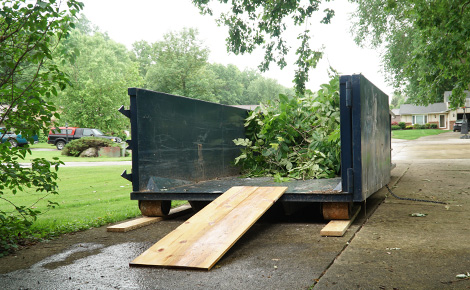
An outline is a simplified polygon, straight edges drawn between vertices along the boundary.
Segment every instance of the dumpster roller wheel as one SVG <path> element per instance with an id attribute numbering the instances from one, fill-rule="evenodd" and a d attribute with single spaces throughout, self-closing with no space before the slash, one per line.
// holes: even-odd
<path id="1" fill-rule="evenodd" d="M 197 212 L 204 208 L 206 206 L 211 202 L 207 201 L 189 201 L 189 203 L 194 211 Z"/>
<path id="2" fill-rule="evenodd" d="M 327 202 L 329 203 L 324 203 L 322 204 L 322 208 L 323 216 L 325 220 L 347 220 L 351 218 L 351 215 L 352 203 L 348 202 Z"/>
<path id="3" fill-rule="evenodd" d="M 167 216 L 170 210 L 171 206 L 171 201 L 169 200 L 160 201 L 148 200 L 139 200 L 139 208 L 142 214 L 142 215 L 150 217 L 162 217 Z"/>

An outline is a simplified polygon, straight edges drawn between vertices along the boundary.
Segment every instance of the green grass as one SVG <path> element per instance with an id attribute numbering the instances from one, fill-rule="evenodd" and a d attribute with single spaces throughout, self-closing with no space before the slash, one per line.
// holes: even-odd
<path id="1" fill-rule="evenodd" d="M 55 149 L 57 150 L 55 146 L 51 144 L 45 143 L 38 143 L 34 144 L 29 144 L 30 148 L 38 148 L 51 149 Z"/>
<path id="2" fill-rule="evenodd" d="M 392 138 L 410 140 L 414 140 L 425 136 L 436 135 L 447 132 L 451 132 L 449 130 L 431 129 L 410 129 L 408 130 L 392 130 Z"/>
<path id="3" fill-rule="evenodd" d="M 32 230 L 39 238 L 49 238 L 60 234 L 82 230 L 139 216 L 140 212 L 136 201 L 130 200 L 130 193 L 132 189 L 132 183 L 119 176 L 124 169 L 131 170 L 122 166 L 98 166 L 94 167 L 66 167 L 59 169 L 59 195 L 50 195 L 36 203 L 34 207 L 43 212 L 32 226 Z M 30 206 L 43 196 L 43 193 L 36 193 L 33 189 L 15 194 L 17 195 L 7 194 L 3 196 L 18 205 Z M 0 199 L 0 209 L 10 213 L 13 209 L 10 204 Z M 60 204 L 55 209 L 46 210 L 47 200 Z M 171 206 L 175 206 L 185 203 L 184 201 L 174 201 Z"/>

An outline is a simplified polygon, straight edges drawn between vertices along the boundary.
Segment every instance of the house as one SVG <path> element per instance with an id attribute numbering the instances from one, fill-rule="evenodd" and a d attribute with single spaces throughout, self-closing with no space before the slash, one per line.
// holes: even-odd
<path id="1" fill-rule="evenodd" d="M 398 116 L 400 116 L 401 122 L 405 122 L 407 126 L 418 124 L 423 125 L 427 123 L 432 124 L 437 124 L 438 129 L 451 130 L 456 120 L 463 119 L 464 113 L 470 121 L 470 91 L 464 91 L 467 95 L 466 100 L 466 108 L 459 108 L 455 110 L 451 110 L 449 104 L 450 91 L 446 91 L 444 94 L 444 102 L 440 103 L 434 103 L 427 106 L 419 106 L 408 104 L 404 104 L 400 106 Z"/>
<path id="2" fill-rule="evenodd" d="M 400 109 L 392 109 L 391 112 L 392 119 L 390 120 L 393 122 L 401 122 L 401 120 Z"/>

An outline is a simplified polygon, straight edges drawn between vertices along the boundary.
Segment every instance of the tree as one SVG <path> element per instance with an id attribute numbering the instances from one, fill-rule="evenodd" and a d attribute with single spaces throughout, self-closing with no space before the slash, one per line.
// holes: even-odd
<path id="1" fill-rule="evenodd" d="M 46 133 L 51 124 L 51 118 L 54 114 L 55 108 L 50 101 L 51 95 L 56 95 L 59 89 L 64 89 L 68 83 L 68 78 L 52 60 L 54 52 L 58 44 L 67 34 L 74 18 L 82 7 L 83 3 L 73 0 L 67 1 L 67 8 L 54 0 L 33 1 L 25 0 L 0 1 L 0 123 L 7 129 L 3 132 L 15 129 L 28 138 L 42 130 Z M 12 212 L 0 211 L 0 256 L 14 247 L 19 239 L 25 236 L 28 228 L 35 219 L 39 212 L 31 207 L 13 204 L 8 198 L 8 194 L 15 194 L 25 188 L 35 188 L 39 192 L 47 194 L 57 194 L 57 185 L 56 181 L 59 162 L 51 162 L 44 159 L 34 159 L 30 168 L 20 166 L 19 162 L 24 161 L 27 155 L 32 153 L 28 148 L 9 148 L 8 144 L 2 143 L 0 149 L 0 200 L 12 206 Z"/>
<path id="2" fill-rule="evenodd" d="M 229 105 L 246 104 L 258 104 L 263 100 L 275 98 L 280 93 L 285 93 L 286 89 L 273 80 L 267 80 L 254 70 L 246 70 L 242 72 L 234 65 L 210 64 L 207 60 L 210 50 L 197 38 L 198 34 L 196 29 L 186 29 L 179 32 L 171 32 L 165 35 L 163 40 L 150 44 L 144 41 L 140 41 L 133 44 L 133 59 L 138 62 L 141 73 L 146 72 L 146 88 L 153 90 Z M 264 83 L 264 89 L 251 85 L 255 81 Z M 256 93 L 249 90 L 256 89 Z"/>
<path id="3" fill-rule="evenodd" d="M 390 109 L 396 109 L 400 108 L 401 105 L 406 103 L 405 97 L 399 92 L 395 92 L 392 98 L 390 105 Z"/>
<path id="4" fill-rule="evenodd" d="M 287 90 L 275 80 L 273 79 L 259 77 L 251 82 L 245 94 L 245 98 L 241 100 L 241 104 L 253 104 L 266 103 L 269 101 L 273 101 L 278 98 L 279 94 L 286 94 Z"/>
<path id="5" fill-rule="evenodd" d="M 214 85 L 214 93 L 222 104 L 231 105 L 238 104 L 242 104 L 241 100 L 244 95 L 244 86 L 242 82 L 242 74 L 236 66 L 232 64 L 225 66 L 221 64 L 210 64 L 209 67 L 214 73 L 218 79 Z"/>
<path id="6" fill-rule="evenodd" d="M 186 28 L 179 32 L 170 32 L 164 35 L 164 40 L 155 43 L 151 45 L 153 51 L 145 54 L 150 56 L 154 64 L 149 67 L 146 76 L 146 88 L 159 91 L 190 97 L 212 101 L 216 101 L 212 93 L 213 89 L 212 85 L 213 75 L 211 71 L 206 69 L 207 62 L 209 51 L 197 37 L 198 33 L 197 29 Z M 133 46 L 138 48 L 138 43 Z M 135 54 L 139 56 L 139 51 Z M 145 58 L 141 56 L 140 59 Z"/>
<path id="7" fill-rule="evenodd" d="M 424 105 L 434 102 L 442 101 L 444 90 L 452 90 L 451 105 L 456 106 L 461 106 L 465 97 L 463 90 L 469 89 L 470 81 L 470 73 L 468 48 L 470 44 L 470 36 L 468 32 L 470 25 L 470 1 L 448 0 L 427 1 L 423 0 L 400 1 L 378 0 L 356 0 L 358 8 L 355 14 L 356 18 L 354 29 L 357 43 L 374 47 L 384 46 L 383 61 L 391 82 L 397 89 L 403 89 L 411 102 Z"/>
<path id="8" fill-rule="evenodd" d="M 224 6 L 226 11 L 221 13 L 218 19 L 218 23 L 228 26 L 229 34 L 227 38 L 227 50 L 236 54 L 251 53 L 256 48 L 261 46 L 265 53 L 264 59 L 259 67 L 262 72 L 267 71 L 273 61 L 282 69 L 287 65 L 285 57 L 289 51 L 289 46 L 284 38 L 288 26 L 294 25 L 299 26 L 308 25 L 308 21 L 319 8 L 322 0 L 299 1 L 301 0 L 285 1 L 232 0 L 230 4 Z M 310 46 L 310 30 L 306 29 L 297 36 L 301 43 L 296 51 L 298 57 L 296 62 L 297 68 L 294 81 L 297 93 L 303 94 L 305 90 L 305 84 L 308 80 L 308 73 L 310 68 L 315 68 L 322 55 L 322 49 L 312 50 Z M 211 2 L 227 3 L 227 0 L 210 1 L 206 0 L 193 0 L 192 2 L 199 8 L 202 14 L 212 15 Z M 325 24 L 329 24 L 335 12 L 327 7 L 320 22 Z"/>
<path id="9" fill-rule="evenodd" d="M 67 122 L 70 126 L 99 128 L 104 131 L 122 135 L 124 130 L 129 128 L 129 120 L 117 111 L 120 105 L 129 105 L 129 99 L 127 93 L 127 87 L 139 87 L 143 85 L 143 80 L 138 71 L 138 64 L 131 60 L 129 51 L 124 46 L 113 41 L 105 34 L 87 29 L 89 33 L 76 29 L 70 32 L 70 37 L 61 43 L 61 49 L 65 51 L 75 51 L 80 52 L 73 63 L 66 63 L 60 67 L 70 75 L 71 86 L 59 94 L 54 100 L 61 110 L 61 123 Z"/>
<path id="10" fill-rule="evenodd" d="M 142 78 L 145 78 L 149 68 L 151 65 L 155 64 L 155 57 L 153 54 L 154 49 L 152 47 L 149 43 L 144 40 L 133 43 L 133 47 L 131 55 L 131 59 L 139 64 L 139 71 L 141 75 Z"/>

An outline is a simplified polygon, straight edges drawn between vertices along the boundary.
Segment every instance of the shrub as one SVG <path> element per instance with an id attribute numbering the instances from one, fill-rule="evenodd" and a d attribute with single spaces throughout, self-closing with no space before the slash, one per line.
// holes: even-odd
<path id="1" fill-rule="evenodd" d="M 414 124 L 413 127 L 415 129 L 426 129 L 426 125 Z"/>
<path id="2" fill-rule="evenodd" d="M 402 128 L 400 126 L 396 125 L 392 125 L 391 128 L 391 130 L 399 130 Z"/>
<path id="3" fill-rule="evenodd" d="M 398 125 L 402 128 L 400 129 L 405 129 L 406 127 L 406 123 L 404 122 L 399 122 Z"/>
<path id="4" fill-rule="evenodd" d="M 397 125 L 398 125 L 398 122 L 395 121 L 391 122 L 391 124 L 392 126 Z"/>
<path id="5" fill-rule="evenodd" d="M 405 129 L 409 129 L 407 130 L 412 129 L 413 129 L 413 126 L 409 125 L 411 126 L 406 126 Z"/>
<path id="6" fill-rule="evenodd" d="M 425 129 L 430 129 L 431 128 L 431 124 L 430 123 L 426 123 L 424 126 L 425 126 Z"/>
<path id="7" fill-rule="evenodd" d="M 109 139 L 94 137 L 84 137 L 79 139 L 72 141 L 65 146 L 62 152 L 62 155 L 73 156 L 77 157 L 84 151 L 90 148 L 98 148 L 105 147 L 120 146 Z"/>
<path id="8" fill-rule="evenodd" d="M 48 139 L 48 135 L 46 134 L 42 131 L 40 131 L 38 135 L 38 142 L 41 143 L 47 143 Z"/>
<path id="9" fill-rule="evenodd" d="M 437 124 L 430 124 L 430 128 L 433 129 L 437 129 L 438 125 L 437 127 Z"/>
<path id="10" fill-rule="evenodd" d="M 249 176 L 273 176 L 276 181 L 283 181 L 285 177 L 298 179 L 317 178 L 330 178 L 338 174 L 340 169 L 340 138 L 339 121 L 340 117 L 339 104 L 339 77 L 335 76 L 328 84 L 323 84 L 317 93 L 306 92 L 305 96 L 289 97 L 285 95 L 279 95 L 279 101 L 274 103 L 262 104 L 250 114 L 246 120 L 247 138 L 234 139 L 234 144 L 243 146 L 241 154 L 235 160 L 235 164 L 242 164 L 243 173 Z"/>

